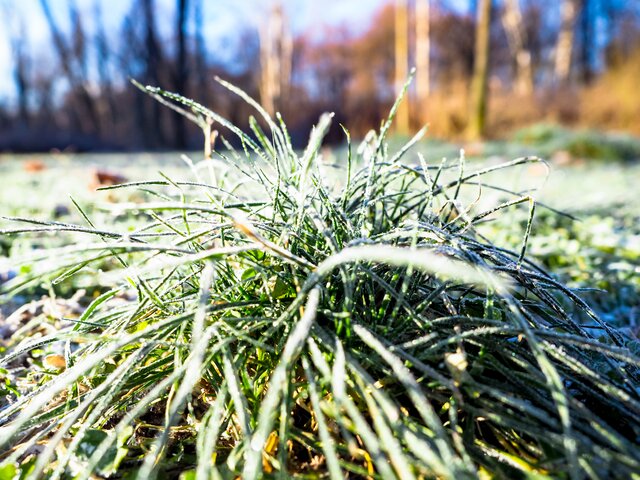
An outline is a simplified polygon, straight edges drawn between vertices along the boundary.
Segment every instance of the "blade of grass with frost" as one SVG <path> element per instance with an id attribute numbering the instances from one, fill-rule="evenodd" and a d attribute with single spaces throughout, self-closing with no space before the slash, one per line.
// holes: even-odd
<path id="1" fill-rule="evenodd" d="M 572 424 L 567 393 L 559 373 L 542 349 L 539 345 L 537 339 L 512 296 L 500 286 L 496 285 L 496 289 L 503 295 L 506 300 L 508 306 L 514 315 L 516 320 L 523 329 L 524 335 L 537 362 L 544 375 L 552 397 L 556 406 L 563 429 L 564 434 L 563 441 L 564 448 L 571 468 L 570 473 L 571 479 L 577 479 L 580 472 L 578 462 L 577 445 L 572 433 Z"/>
<path id="2" fill-rule="evenodd" d="M 278 151 L 277 159 L 282 159 L 289 158 L 288 154 L 292 151 L 287 148 L 289 144 L 286 140 L 284 132 L 276 125 L 272 118 L 261 105 L 245 92 L 241 89 L 230 83 L 216 76 L 215 79 L 221 85 L 237 95 L 250 105 L 256 109 L 269 126 L 274 136 Z"/>
<path id="3" fill-rule="evenodd" d="M 435 413 L 431 405 L 425 397 L 420 388 L 416 380 L 400 359 L 387 349 L 366 329 L 360 325 L 354 325 L 354 332 L 391 367 L 399 382 L 403 384 L 417 411 L 418 411 L 426 425 L 435 433 L 437 438 L 436 443 L 439 449 L 439 453 L 445 464 L 451 465 L 454 459 L 454 455 L 448 442 L 444 441 L 446 437 L 440 420 Z"/>
<path id="4" fill-rule="evenodd" d="M 408 426 L 401 421 L 404 415 L 393 402 L 381 389 L 369 387 L 377 383 L 367 373 L 365 369 L 354 358 L 347 358 L 348 366 L 359 383 L 361 395 L 373 397 L 393 426 L 393 430 L 404 442 L 405 448 L 428 467 L 431 473 L 435 473 L 444 478 L 464 478 L 464 472 L 456 472 L 456 462 L 445 463 L 434 447 L 433 443 L 426 441 L 425 437 L 421 438 L 415 433 L 411 433 L 411 428 L 416 429 L 416 424 Z M 438 442 L 442 442 L 446 437 L 436 437 Z M 429 430 L 429 434 L 433 436 L 433 430 Z M 368 398 L 367 403 L 372 402 Z"/>
<path id="5" fill-rule="evenodd" d="M 245 218 L 239 215 L 234 218 L 234 226 L 250 239 L 262 245 L 266 249 L 271 251 L 278 256 L 292 263 L 308 269 L 312 269 L 316 266 L 310 262 L 292 253 L 288 250 L 279 246 L 275 243 L 268 240 L 258 233 L 251 223 Z"/>
<path id="6" fill-rule="evenodd" d="M 73 367 L 57 377 L 56 383 L 51 384 L 32 399 L 30 403 L 22 408 L 18 416 L 7 425 L 0 427 L 0 448 L 4 447 L 20 430 L 22 426 L 28 423 L 30 419 L 34 416 L 56 396 L 60 392 L 76 381 L 84 374 L 113 353 L 119 348 L 130 342 L 115 342 L 110 345 L 77 363 Z M 0 414 L 0 418 L 7 418 L 6 414 L 12 410 L 8 409 Z"/>
<path id="7" fill-rule="evenodd" d="M 302 205 L 304 197 L 307 191 L 308 177 L 312 169 L 313 164 L 316 159 L 323 140 L 328 132 L 334 115 L 325 113 L 320 118 L 317 124 L 312 129 L 308 143 L 304 153 L 300 161 L 300 169 L 298 183 L 298 204 Z"/>
<path id="8" fill-rule="evenodd" d="M 124 346 L 134 344 L 152 334 L 177 323 L 185 317 L 181 316 L 169 318 L 149 326 L 143 331 L 114 338 L 109 342 L 104 344 L 101 349 L 81 359 L 71 368 L 58 375 L 55 382 L 50 383 L 47 387 L 30 400 L 28 404 L 21 409 L 20 414 L 7 425 L 0 427 L 0 448 L 4 446 L 20 429 L 24 425 L 46 405 L 57 394 L 79 379 L 83 375 Z M 7 419 L 10 414 L 17 409 L 16 404 L 0 412 L 0 419 Z"/>
<path id="9" fill-rule="evenodd" d="M 55 433 L 47 442 L 45 447 L 38 455 L 37 460 L 28 478 L 33 479 L 39 478 L 50 461 L 51 457 L 63 438 L 81 416 L 93 406 L 98 401 L 103 406 L 117 394 L 122 385 L 133 372 L 131 368 L 138 361 L 149 351 L 150 347 L 145 345 L 132 354 L 112 373 L 108 376 L 102 384 L 90 391 L 79 405 L 61 420 L 64 420 Z M 102 412 L 99 408 L 94 408 L 93 412 L 85 419 L 79 431 L 74 433 L 72 442 L 67 449 L 66 458 L 60 460 L 60 465 L 66 465 L 76 448 L 82 440 L 87 429 Z"/>
<path id="10" fill-rule="evenodd" d="M 87 468 L 78 478 L 78 480 L 87 480 L 112 445 L 115 438 L 120 435 L 140 416 L 148 409 L 150 405 L 160 399 L 173 383 L 183 378 L 190 364 L 190 357 L 180 367 L 156 384 L 141 398 L 136 402 L 134 407 L 124 415 L 124 416 L 113 429 L 114 436 L 105 438 L 96 448 L 87 461 Z M 207 352 L 209 360 L 223 348 L 233 342 L 233 339 L 229 338 L 210 346 Z M 217 326 L 211 326 L 204 332 L 205 341 L 209 341 Z"/>
<path id="11" fill-rule="evenodd" d="M 431 470 L 446 478 L 464 478 L 474 467 L 461 467 L 455 459 L 456 455 L 447 444 L 446 435 L 438 418 L 434 416 L 431 423 L 436 427 L 429 430 L 430 441 L 433 441 L 434 433 L 436 443 L 440 448 L 444 448 L 444 454 L 437 455 L 433 445 L 426 442 L 408 429 L 399 424 L 394 425 L 394 431 L 399 432 L 401 438 L 406 441 L 407 448 L 418 458 L 430 466 Z M 360 383 L 364 393 L 365 385 L 389 419 L 397 421 L 404 416 L 395 406 L 392 400 L 380 388 L 369 388 L 377 383 L 353 357 L 343 351 L 342 354 L 345 358 L 345 364 Z M 317 368 L 324 372 L 327 377 L 332 378 L 332 373 L 315 343 L 310 338 L 309 343 L 311 353 Z M 320 338 L 326 348 L 332 345 L 337 341 L 320 328 Z M 429 371 L 429 375 L 436 379 L 440 376 Z M 417 364 L 422 363 L 411 358 L 412 363 Z M 443 378 L 442 383 L 448 383 Z M 367 357 L 367 362 L 371 359 Z"/>
<path id="12" fill-rule="evenodd" d="M 394 435 L 393 427 L 368 393 L 366 386 L 365 388 L 356 376 L 355 380 L 360 392 L 361 396 L 364 400 L 368 412 L 371 416 L 374 430 L 377 437 L 380 441 L 380 448 L 387 453 L 390 463 L 397 473 L 397 478 L 411 480 L 416 478 L 412 471 L 410 464 L 415 462 L 406 454 L 399 441 Z M 347 406 L 348 412 L 351 406 Z"/>
<path id="13" fill-rule="evenodd" d="M 282 354 L 270 380 L 270 387 L 260 406 L 258 420 L 255 432 L 250 437 L 245 455 L 245 465 L 243 471 L 243 478 L 254 479 L 259 476 L 263 448 L 271 431 L 274 420 L 273 415 L 280 400 L 280 391 L 290 372 L 291 364 L 299 357 L 300 350 L 306 341 L 315 320 L 320 297 L 320 289 L 314 288 L 309 294 L 304 313 L 287 339 Z"/>
<path id="14" fill-rule="evenodd" d="M 136 275 L 141 276 L 154 272 L 161 268 L 168 269 L 194 264 L 207 260 L 223 259 L 242 252 L 260 251 L 264 249 L 263 245 L 256 243 L 250 243 L 242 246 L 221 248 L 214 248 L 169 259 L 165 258 L 161 258 L 154 261 L 149 261 L 146 265 L 138 267 L 134 267 Z M 107 272 L 100 276 L 101 280 L 106 280 L 112 282 L 128 277 L 131 273 L 127 270 Z"/>
<path id="15" fill-rule="evenodd" d="M 195 385 L 201 377 L 201 370 L 203 366 L 210 338 L 215 334 L 216 326 L 210 327 L 205 335 L 205 322 L 210 294 L 210 290 L 214 276 L 214 268 L 212 262 L 207 262 L 200 277 L 200 289 L 197 306 L 191 325 L 191 337 L 190 360 L 185 363 L 187 367 L 185 376 L 181 380 L 179 387 L 171 402 L 167 407 L 167 418 L 161 434 L 157 437 L 137 474 L 137 478 L 144 480 L 156 477 L 155 467 L 165 451 L 170 429 L 175 423 Z"/>
<path id="16" fill-rule="evenodd" d="M 423 138 L 426 133 L 428 129 L 428 126 L 424 126 L 389 160 L 389 163 L 394 164 L 396 163 Z"/>
<path id="17" fill-rule="evenodd" d="M 445 278 L 459 280 L 466 283 L 488 286 L 494 288 L 500 286 L 505 292 L 508 288 L 509 282 L 490 271 L 467 264 L 430 251 L 423 248 L 414 250 L 400 248 L 383 245 L 371 246 L 350 247 L 328 258 L 319 265 L 306 282 L 310 285 L 318 282 L 339 265 L 357 262 L 376 262 L 398 267 L 408 267 Z"/>
<path id="18" fill-rule="evenodd" d="M 80 263 L 84 266 L 113 256 L 117 253 L 125 253 L 156 252 L 189 254 L 193 253 L 191 250 L 170 245 L 150 244 L 134 242 L 120 242 L 116 243 L 102 243 L 80 244 L 46 250 L 24 258 L 19 261 L 17 265 L 34 265 L 40 269 L 36 268 L 25 278 L 17 277 L 5 283 L 1 287 L 0 293 L 8 293 L 22 287 L 26 284 L 40 278 L 56 274 L 63 275 L 68 270 L 74 271 L 74 265 Z M 110 253 L 101 253 L 83 258 L 79 256 L 91 252 L 103 252 L 108 249 Z"/>
<path id="19" fill-rule="evenodd" d="M 249 412 L 248 403 L 240 387 L 240 382 L 229 351 L 224 349 L 223 354 L 223 371 L 229 388 L 230 396 L 234 404 L 234 409 L 237 416 L 239 429 L 245 438 L 250 437 L 252 430 L 249 419 Z"/>
<path id="20" fill-rule="evenodd" d="M 198 434 L 196 446 L 197 458 L 196 479 L 205 479 L 210 477 L 213 472 L 214 476 L 217 472 L 217 468 L 213 460 L 217 442 L 222 431 L 223 421 L 227 413 L 225 404 L 227 397 L 227 386 L 223 384 L 217 393 L 216 399 L 212 407 L 208 409 L 201 422 L 198 427 Z"/>
<path id="21" fill-rule="evenodd" d="M 404 99 L 415 75 L 417 69 L 412 68 L 408 77 L 394 103 L 385 122 L 382 127 L 378 136 L 378 141 L 376 147 L 376 151 L 379 152 L 382 146 L 387 134 L 393 123 L 394 118 L 401 103 Z"/>
<path id="22" fill-rule="evenodd" d="M 98 338 L 97 336 L 85 335 L 80 335 L 76 332 L 64 331 L 66 332 L 58 332 L 41 337 L 36 340 L 24 341 L 13 346 L 11 348 L 8 353 L 4 354 L 0 359 L 0 366 L 7 366 L 15 359 L 33 350 L 42 348 L 48 345 L 69 339 L 81 342 Z M 0 419 L 4 413 L 3 410 L 0 414 Z M 7 408 L 13 408 L 13 404 L 12 406 Z"/>
<path id="23" fill-rule="evenodd" d="M 194 111 L 230 130 L 241 140 L 243 147 L 248 145 L 252 152 L 264 160 L 268 162 L 268 158 L 256 142 L 239 128 L 221 116 L 208 109 L 195 101 L 174 93 L 166 91 L 156 87 L 146 86 L 145 91 L 150 94 L 161 96 L 182 104 L 190 108 Z M 245 150 L 245 155 L 248 161 L 254 163 L 249 152 Z"/>
<path id="24" fill-rule="evenodd" d="M 308 387 L 310 396 L 311 403 L 314 409 L 322 448 L 325 456 L 331 480 L 340 480 L 344 478 L 333 444 L 333 440 L 330 435 L 326 419 L 322 411 L 320 398 L 309 363 L 306 357 L 302 357 L 302 363 L 308 383 Z"/>
<path id="25" fill-rule="evenodd" d="M 382 126 L 376 142 L 375 149 L 371 151 L 368 160 L 368 165 L 364 195 L 361 204 L 360 218 L 358 223 L 361 227 L 361 232 L 362 236 L 367 237 L 369 232 L 368 231 L 366 218 L 369 214 L 373 186 L 376 181 L 376 163 L 382 152 L 382 147 L 387 133 L 391 126 L 401 102 L 402 102 L 415 73 L 415 69 L 413 69 L 409 77 L 405 83 L 400 93 L 396 99 L 385 122 Z"/>
<path id="26" fill-rule="evenodd" d="M 336 339 L 335 358 L 331 377 L 332 393 L 339 408 L 342 408 L 354 424 L 355 427 L 363 442 L 368 449 L 373 460 L 383 478 L 388 479 L 397 478 L 389 466 L 388 461 L 381 448 L 381 446 L 375 433 L 371 429 L 367 422 L 346 392 L 346 361 L 343 347 L 340 341 Z"/>

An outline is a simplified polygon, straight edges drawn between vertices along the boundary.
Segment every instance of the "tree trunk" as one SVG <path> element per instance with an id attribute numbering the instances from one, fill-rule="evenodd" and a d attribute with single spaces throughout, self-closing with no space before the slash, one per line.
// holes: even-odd
<path id="1" fill-rule="evenodd" d="M 186 91 L 188 75 L 186 37 L 187 22 L 188 4 L 188 0 L 177 0 L 176 28 L 178 49 L 177 50 L 175 85 L 176 91 L 181 95 L 188 96 Z M 186 136 L 185 119 L 179 112 L 174 112 L 174 147 L 179 150 L 184 150 L 187 145 Z"/>
<path id="2" fill-rule="evenodd" d="M 292 55 L 292 41 L 281 2 L 277 1 L 272 6 L 266 25 L 260 31 L 260 60 L 261 65 L 260 80 L 260 94 L 263 107 L 271 115 L 283 108 L 290 82 Z"/>
<path id="3" fill-rule="evenodd" d="M 583 0 L 582 9 L 580 19 L 580 68 L 581 80 L 586 85 L 590 84 L 593 79 L 594 75 L 592 64 L 594 50 L 597 48 L 594 44 L 594 32 L 595 28 L 594 21 L 595 12 L 598 5 L 594 5 L 592 0 Z"/>
<path id="4" fill-rule="evenodd" d="M 14 64 L 13 73 L 16 89 L 18 96 L 18 106 L 19 122 L 22 127 L 28 127 L 30 122 L 30 118 L 28 106 L 28 100 L 30 89 L 28 74 L 29 66 L 28 56 L 25 51 L 25 44 L 26 34 L 24 20 L 21 15 L 18 21 L 18 31 L 11 33 L 10 41 L 14 58 Z"/>
<path id="5" fill-rule="evenodd" d="M 28 127 L 30 118 L 29 114 L 28 103 L 29 85 L 27 75 L 27 58 L 22 48 L 20 47 L 14 48 L 15 56 L 15 62 L 14 75 L 16 87 L 18 95 L 19 117 L 20 122 L 23 126 Z"/>
<path id="6" fill-rule="evenodd" d="M 506 32 L 510 50 L 514 60 L 515 68 L 515 90 L 517 94 L 525 96 L 530 95 L 533 91 L 534 84 L 531 57 L 531 53 L 526 47 L 526 32 L 523 26 L 522 16 L 519 4 L 519 0 L 505 0 L 502 21 Z"/>
<path id="7" fill-rule="evenodd" d="M 155 24 L 155 6 L 153 0 L 142 0 L 142 11 L 145 27 L 145 36 L 144 43 L 146 55 L 146 62 L 145 81 L 150 84 L 156 86 L 160 86 L 160 68 L 163 61 L 163 57 L 157 35 Z M 165 146 L 164 135 L 162 134 L 161 121 L 161 106 L 159 102 L 155 101 L 151 101 L 151 116 L 150 125 L 143 126 L 147 145 L 152 147 Z"/>
<path id="8" fill-rule="evenodd" d="M 77 6 L 76 2 L 72 0 L 69 6 L 69 15 L 71 26 L 71 53 L 76 62 L 79 72 L 79 76 L 85 81 L 89 78 L 88 69 L 88 43 L 80 13 Z"/>
<path id="9" fill-rule="evenodd" d="M 116 122 L 117 105 L 114 97 L 113 82 L 110 73 L 109 67 L 111 60 L 111 55 L 107 36 L 104 24 L 103 12 L 99 0 L 94 0 L 93 11 L 96 32 L 94 41 L 97 54 L 97 66 L 102 95 L 100 100 L 102 105 L 101 112 L 101 117 L 106 121 L 108 131 L 112 133 Z"/>
<path id="10" fill-rule="evenodd" d="M 471 100 L 471 108 L 470 119 L 468 129 L 468 135 L 469 139 L 476 140 L 481 138 L 485 134 L 485 129 L 487 110 L 490 40 L 490 30 L 492 3 L 492 0 L 479 0 L 477 3 L 477 20 L 475 46 L 474 67 L 470 96 Z"/>
<path id="11" fill-rule="evenodd" d="M 571 72 L 573 48 L 574 44 L 574 34 L 576 19 L 580 4 L 580 0 L 563 0 L 561 4 L 561 23 L 555 53 L 555 78 L 558 85 L 565 86 L 569 83 Z"/>
<path id="12" fill-rule="evenodd" d="M 418 115 L 420 123 L 424 123 L 426 119 L 428 97 L 430 93 L 430 0 L 416 0 L 415 11 L 416 16 L 415 20 L 416 26 L 416 87 Z"/>
<path id="13" fill-rule="evenodd" d="M 198 96 L 202 101 L 204 105 L 209 105 L 209 82 L 207 76 L 207 57 L 206 44 L 204 34 L 204 21 L 203 0 L 195 0 L 195 13 L 194 17 L 195 29 L 195 65 L 198 82 Z"/>
<path id="14" fill-rule="evenodd" d="M 409 57 L 408 32 L 409 28 L 408 21 L 408 4 L 407 0 L 396 0 L 395 11 L 395 79 L 396 95 L 399 95 L 407 79 L 409 72 L 408 65 Z M 396 128 L 398 133 L 402 135 L 408 134 L 410 129 L 409 120 L 409 105 L 406 99 L 400 105 L 396 114 Z"/>

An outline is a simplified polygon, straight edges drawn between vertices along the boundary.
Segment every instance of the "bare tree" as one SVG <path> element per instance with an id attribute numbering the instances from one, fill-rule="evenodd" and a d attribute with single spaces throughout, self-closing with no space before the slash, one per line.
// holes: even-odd
<path id="1" fill-rule="evenodd" d="M 83 71 L 87 68 L 82 66 L 82 58 L 78 63 L 78 59 L 74 58 L 74 49 L 70 48 L 56 22 L 49 5 L 48 0 L 40 0 L 40 4 L 52 35 L 53 42 L 59 58 L 61 67 L 72 89 L 78 96 L 80 103 L 76 116 L 76 126 L 84 130 L 98 132 L 100 128 L 99 123 L 99 117 L 94 100 L 88 88 L 88 83 Z M 81 24 L 77 23 L 71 27 L 78 32 L 83 29 Z M 81 38 L 85 38 L 83 32 Z"/>
<path id="2" fill-rule="evenodd" d="M 574 36 L 576 21 L 581 2 L 581 0 L 563 0 L 560 7 L 561 24 L 555 51 L 555 65 L 554 69 L 556 82 L 560 85 L 566 85 L 569 81 L 571 72 L 574 41 Z"/>
<path id="3" fill-rule="evenodd" d="M 176 69 L 175 82 L 175 89 L 179 94 L 187 96 L 186 90 L 188 74 L 187 55 L 186 36 L 189 0 L 177 0 L 176 19 L 177 47 Z M 185 120 L 183 116 L 175 111 L 173 116 L 174 120 L 175 147 L 179 149 L 185 149 L 187 144 L 186 135 Z"/>
<path id="4" fill-rule="evenodd" d="M 527 42 L 526 33 L 523 23 L 519 0 L 504 0 L 504 9 L 502 17 L 502 21 L 507 37 L 510 50 L 514 60 L 515 68 L 515 92 L 521 95 L 530 95 L 533 91 L 534 86 L 531 53 L 526 46 Z"/>
<path id="5" fill-rule="evenodd" d="M 416 83 L 417 105 L 419 113 L 419 118 L 422 123 L 425 118 L 425 113 L 427 109 L 427 103 L 430 92 L 430 55 L 431 51 L 430 36 L 430 0 L 416 0 L 415 8 L 416 42 L 415 59 L 416 57 Z"/>
<path id="6" fill-rule="evenodd" d="M 478 139 L 482 137 L 485 129 L 487 110 L 488 83 L 489 67 L 490 45 L 490 33 L 492 2 L 491 0 L 478 0 L 477 5 L 477 19 L 475 49 L 474 66 L 473 76 L 471 86 L 471 110 L 470 119 L 468 127 L 468 135 L 470 139 Z"/>
<path id="7" fill-rule="evenodd" d="M 409 41 L 408 36 L 409 32 L 408 11 L 408 0 L 396 0 L 395 7 L 395 30 L 394 34 L 395 38 L 395 81 L 396 93 L 399 94 L 409 74 L 408 64 L 409 58 Z M 405 98 L 398 109 L 396 116 L 396 127 L 399 134 L 407 134 L 410 128 L 409 121 L 409 105 Z"/>
<path id="8" fill-rule="evenodd" d="M 260 35 L 260 62 L 261 66 L 260 85 L 260 95 L 262 103 L 267 112 L 274 114 L 277 110 L 282 108 L 284 98 L 288 92 L 291 74 L 292 48 L 292 41 L 281 1 L 275 1 L 272 6 L 266 25 L 261 28 Z"/>
<path id="9" fill-rule="evenodd" d="M 156 28 L 155 4 L 154 0 L 140 0 L 142 5 L 142 11 L 145 31 L 144 36 L 144 44 L 146 51 L 146 76 L 148 80 L 156 84 L 160 84 L 160 70 L 164 60 Z"/>

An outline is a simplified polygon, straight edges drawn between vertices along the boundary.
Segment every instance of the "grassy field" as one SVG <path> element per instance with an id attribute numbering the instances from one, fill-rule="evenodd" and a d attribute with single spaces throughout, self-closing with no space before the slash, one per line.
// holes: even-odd
<path id="1" fill-rule="evenodd" d="M 638 344 L 640 281 L 640 208 L 634 196 L 640 165 L 596 163 L 550 168 L 536 158 L 510 159 L 514 145 L 492 146 L 491 158 L 440 158 L 452 147 L 419 142 L 410 151 L 386 143 L 386 126 L 363 143 L 331 151 L 320 148 L 331 118 L 323 116 L 303 153 L 290 148 L 285 127 L 272 123 L 267 136 L 256 126 L 252 137 L 236 130 L 246 149 L 236 152 L 220 150 L 212 163 L 193 155 L 63 156 L 39 159 L 38 172 L 26 173 L 27 158 L 1 158 L 3 215 L 23 218 L 1 220 L 3 320 L 0 368 L 0 478 L 283 478 L 632 478 L 640 469 L 640 362 Z M 128 185 L 91 191 L 98 166 L 125 176 Z M 224 122 L 195 103 L 167 94 L 196 114 Z"/>

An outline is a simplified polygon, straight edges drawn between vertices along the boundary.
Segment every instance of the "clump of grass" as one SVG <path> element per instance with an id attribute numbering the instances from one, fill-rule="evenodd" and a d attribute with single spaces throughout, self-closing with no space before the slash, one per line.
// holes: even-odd
<path id="1" fill-rule="evenodd" d="M 112 206 L 114 214 L 143 213 L 148 221 L 133 231 L 87 225 L 44 222 L 3 232 L 72 232 L 79 243 L 34 255 L 31 269 L 0 287 L 8 295 L 37 284 L 54 285 L 96 268 L 92 277 L 102 292 L 77 318 L 48 315 L 59 327 L 51 333 L 41 332 L 42 318 L 23 326 L 10 341 L 0 363 L 10 392 L 0 411 L 1 471 L 22 472 L 26 478 L 132 474 L 141 479 L 182 474 L 186 478 L 252 478 L 297 475 L 306 478 L 475 478 L 488 475 L 504 478 L 566 477 L 625 478 L 640 470 L 639 358 L 630 353 L 623 340 L 572 292 L 526 258 L 530 219 L 519 252 L 497 248 L 479 234 L 478 225 L 512 205 L 529 205 L 532 218 L 535 202 L 520 195 L 486 212 L 463 202 L 465 192 L 479 189 L 487 172 L 540 160 L 526 157 L 504 165 L 468 172 L 463 158 L 433 166 L 407 153 L 417 137 L 395 154 L 384 143 L 396 107 L 379 132 L 370 134 L 355 151 L 349 146 L 343 170 L 327 175 L 320 148 L 332 116 L 321 117 L 302 155 L 293 149 L 281 118 L 272 119 L 241 91 L 226 85 L 254 105 L 267 131 L 253 118 L 251 137 L 196 102 L 152 87 L 144 89 L 207 129 L 215 122 L 236 136 L 243 146 L 213 153 L 231 169 L 211 169 L 208 181 L 194 165 L 195 182 L 168 178 L 113 187 L 145 190 L 150 201 Z M 580 326 L 569 312 L 577 307 L 591 319 Z M 88 235 L 97 241 L 80 243 Z"/>

